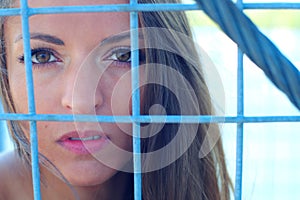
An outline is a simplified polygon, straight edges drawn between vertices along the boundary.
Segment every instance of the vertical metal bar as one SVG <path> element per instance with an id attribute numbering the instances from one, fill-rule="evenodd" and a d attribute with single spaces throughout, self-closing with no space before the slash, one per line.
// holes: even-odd
<path id="1" fill-rule="evenodd" d="M 243 130 L 244 124 L 242 123 L 238 123 L 237 125 L 236 148 L 236 168 L 235 189 L 235 200 L 241 200 L 242 198 L 242 182 L 243 162 Z M 239 48 L 238 50 L 238 62 L 237 93 L 237 99 L 238 97 L 237 106 L 237 115 L 239 116 L 243 116 L 244 114 L 244 86 L 243 65 L 243 54 Z"/>
<path id="2" fill-rule="evenodd" d="M 27 0 L 21 0 L 21 10 L 22 24 L 22 28 L 24 48 L 25 69 L 26 71 L 26 81 L 28 100 L 28 114 L 36 114 L 35 107 L 34 94 L 33 77 L 32 73 L 31 52 L 30 43 L 29 22 L 29 18 L 30 14 L 29 12 Z M 41 199 L 40 190 L 40 175 L 39 171 L 38 150 L 38 145 L 37 132 L 36 121 L 30 121 L 30 137 L 31 153 L 32 173 L 33 187 L 34 199 L 37 200 Z"/>
<path id="3" fill-rule="evenodd" d="M 8 150 L 12 148 L 11 145 L 12 145 L 11 143 L 11 139 L 8 134 L 7 126 L 5 121 L 3 120 L 4 121 L 0 121 L 0 153 Z M 3 114 L 4 112 L 3 106 L 1 101 L 0 103 L 0 113 Z"/>
<path id="4" fill-rule="evenodd" d="M 139 49 L 138 40 L 138 12 L 130 12 L 130 28 L 131 40 L 132 58 L 132 62 L 131 64 L 132 68 L 131 72 L 132 78 L 133 97 L 132 98 L 132 112 L 133 118 L 140 115 L 140 93 L 138 88 L 135 92 L 134 89 L 139 87 L 139 54 L 138 47 Z M 133 155 L 134 167 L 133 165 L 134 171 L 134 200 L 142 200 L 142 190 L 141 169 L 141 165 L 140 142 L 140 123 L 133 122 Z M 131 0 L 130 3 L 132 6 L 137 5 L 137 0 Z"/>
<path id="5" fill-rule="evenodd" d="M 244 124 L 242 123 L 237 123 L 236 150 L 236 167 L 235 188 L 235 200 L 241 200 L 242 198 L 242 189 L 243 167 L 243 138 Z M 242 51 L 238 48 L 238 59 L 237 80 L 237 115 L 240 116 L 244 116 L 244 82 L 243 61 L 243 55 Z M 241 9 L 243 9 L 243 0 L 237 0 L 237 6 Z"/>
<path id="6" fill-rule="evenodd" d="M 5 133 L 4 129 L 4 125 L 3 121 L 0 121 L 0 133 L 1 131 L 0 138 L 0 153 L 4 151 L 5 151 L 6 147 L 5 149 L 6 146 L 5 143 L 7 139 L 5 136 L 7 136 L 3 133 Z"/>

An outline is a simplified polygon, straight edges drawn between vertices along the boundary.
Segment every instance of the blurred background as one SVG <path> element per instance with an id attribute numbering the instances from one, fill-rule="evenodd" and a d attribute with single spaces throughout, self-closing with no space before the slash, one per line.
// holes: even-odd
<path id="1" fill-rule="evenodd" d="M 242 199 L 248 200 L 285 199 L 300 199 L 300 155 L 299 151 L 300 135 L 300 122 L 294 123 L 249 123 L 244 124 L 244 143 L 243 178 Z M 221 78 L 225 93 L 225 115 L 236 116 L 237 110 L 237 45 L 230 40 L 202 11 L 189 11 L 188 13 L 195 35 L 195 39 L 209 56 L 218 70 Z M 244 55 L 244 74 L 245 116 L 299 116 L 300 112 L 289 102 L 288 98 L 271 83 L 260 69 L 256 66 Z M 243 10 L 267 37 L 268 36 L 290 61 L 300 70 L 300 10 Z M 229 169 L 233 182 L 235 177 L 236 124 L 222 124 L 222 135 Z M 286 1 L 270 0 L 244 0 L 244 3 L 283 2 L 300 2 L 300 0 L 290 0 Z"/>

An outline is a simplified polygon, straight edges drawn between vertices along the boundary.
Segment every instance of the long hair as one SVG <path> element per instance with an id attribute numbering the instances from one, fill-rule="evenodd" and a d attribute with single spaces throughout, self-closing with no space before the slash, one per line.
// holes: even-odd
<path id="1" fill-rule="evenodd" d="M 4 36 L 4 24 L 7 19 L 7 17 L 0 17 L 0 69 L 0 73 L 1 101 L 5 112 L 10 113 L 16 113 L 15 107 L 13 102 L 9 84 L 8 77 L 6 62 L 6 50 Z M 22 130 L 18 122 L 13 120 L 11 121 L 7 121 L 9 131 L 14 142 L 15 148 L 16 146 L 17 151 L 25 163 L 30 164 L 30 147 L 29 142 Z M 0 4 L 0 8 L 7 8 L 12 7 L 15 1 L 16 0 L 2 0 Z"/>
<path id="2" fill-rule="evenodd" d="M 213 200 L 230 198 L 231 182 L 226 167 L 222 143 L 220 137 L 209 152 L 199 159 L 199 154 L 206 138 L 209 136 L 209 130 L 213 130 L 213 134 L 220 135 L 217 124 L 190 124 L 170 123 L 154 126 L 143 124 L 146 130 L 151 133 L 159 130 L 157 134 L 142 139 L 141 153 L 146 154 L 162 149 L 183 132 L 184 136 L 160 156 L 153 158 L 146 156 L 142 157 L 143 166 L 142 183 L 142 194 L 144 200 L 182 199 L 197 200 L 206 199 Z M 143 32 L 145 40 L 145 51 L 146 57 L 145 66 L 148 83 L 143 90 L 143 101 L 142 114 L 153 114 L 149 111 L 155 106 L 159 104 L 167 115 L 193 114 L 210 115 L 214 114 L 210 96 L 202 71 L 195 46 L 190 42 L 187 46 L 180 35 L 192 38 L 191 30 L 184 12 L 139 12 L 140 27 L 146 28 Z M 5 17 L 0 17 L 1 28 L 0 33 L 1 40 L 0 55 L 0 82 L 2 103 L 6 112 L 16 113 L 10 90 L 7 72 L 4 33 L 4 25 Z M 8 122 L 10 132 L 21 158 L 30 163 L 30 152 L 29 143 L 18 122 L 13 120 Z M 164 166 L 150 171 L 149 166 L 155 162 L 163 162 L 176 154 L 180 156 Z M 180 3 L 176 0 L 140 0 L 139 3 Z M 177 94 L 181 96 L 190 96 L 193 102 L 185 101 L 188 105 L 182 109 Z M 154 48 L 165 43 L 185 53 L 179 54 L 163 48 Z M 0 8 L 6 8 L 12 6 L 13 0 L 1 0 Z M 162 34 L 150 35 L 154 32 L 147 30 L 161 30 Z M 184 81 L 179 80 L 173 76 L 173 72 L 180 75 Z M 172 73 L 165 72 L 160 66 L 167 66 Z M 186 53 L 194 59 L 190 60 L 185 57 Z M 172 84 L 173 91 L 168 88 L 168 84 Z M 132 191 L 128 191 L 128 195 L 132 196 Z"/>
<path id="3" fill-rule="evenodd" d="M 191 143 L 185 152 L 173 163 L 161 169 L 151 172 L 143 174 L 143 199 L 229 199 L 231 182 L 226 168 L 225 159 L 221 139 L 219 139 L 206 156 L 199 158 L 199 153 L 205 140 L 211 133 L 208 129 L 212 130 L 215 136 L 220 134 L 217 124 L 166 124 L 158 134 L 148 139 L 143 141 L 143 152 L 150 152 L 166 145 L 178 134 L 178 126 L 184 126 L 185 135 L 187 138 L 195 126 L 197 132 Z M 168 115 L 190 114 L 213 115 L 214 113 L 209 92 L 204 79 L 200 62 L 197 58 L 197 51 L 192 43 L 183 41 L 181 34 L 191 39 L 192 36 L 190 28 L 184 12 L 142 12 L 140 16 L 141 25 L 147 28 L 151 27 L 167 29 L 168 34 L 161 33 L 154 36 L 150 36 L 151 40 L 147 41 L 148 35 L 146 37 L 146 46 L 154 47 L 153 43 L 166 43 L 173 48 L 177 48 L 175 52 L 184 52 L 179 55 L 169 50 L 153 49 L 146 49 L 146 63 L 156 63 L 170 67 L 183 76 L 184 80 L 188 80 L 188 83 L 179 80 L 171 76 L 170 73 L 164 73 L 154 68 L 148 67 L 148 79 L 155 79 L 157 83 L 171 82 L 173 88 L 178 88 L 179 92 L 185 92 L 185 94 L 179 96 L 189 99 L 188 96 L 196 95 L 196 99 L 190 98 L 192 103 L 185 99 L 184 101 L 189 104 L 186 110 L 181 110 L 177 102 L 183 100 L 178 98 L 169 89 L 158 84 L 151 84 L 145 89 L 144 104 L 144 109 L 145 115 L 153 104 L 159 103 L 165 110 Z M 178 152 L 182 147 L 182 143 L 174 146 L 168 152 Z M 150 3 L 178 3 L 178 1 L 162 0 L 156 1 L 154 0 Z M 187 52 L 193 59 L 191 62 L 184 57 Z M 149 3 L 149 1 L 141 0 L 141 3 Z M 162 159 L 168 159 L 165 155 L 161 155 Z M 192 89 L 190 91 L 186 85 L 190 85 Z"/>

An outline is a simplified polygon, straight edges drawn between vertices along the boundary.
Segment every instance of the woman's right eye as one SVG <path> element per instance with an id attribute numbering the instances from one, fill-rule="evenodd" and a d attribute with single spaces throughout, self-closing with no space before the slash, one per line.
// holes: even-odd
<path id="1" fill-rule="evenodd" d="M 41 65 L 42 66 L 51 64 L 55 64 L 57 62 L 62 62 L 62 61 L 57 55 L 56 57 L 56 52 L 50 49 L 40 48 L 36 48 L 38 49 L 32 49 L 31 52 L 31 61 L 33 66 L 37 66 Z M 21 63 L 24 63 L 24 55 L 22 55 L 18 57 L 18 61 Z"/>
<path id="2" fill-rule="evenodd" d="M 55 62 L 59 61 L 59 60 L 50 50 L 40 49 L 34 49 L 36 50 L 32 50 L 32 55 L 31 60 L 33 64 L 43 64 Z"/>

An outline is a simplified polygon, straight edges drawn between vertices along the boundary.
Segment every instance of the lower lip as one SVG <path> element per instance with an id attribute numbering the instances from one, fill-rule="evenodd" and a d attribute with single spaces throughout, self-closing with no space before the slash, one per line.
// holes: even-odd
<path id="1" fill-rule="evenodd" d="M 70 151 L 76 154 L 82 155 L 95 153 L 95 152 L 99 151 L 104 148 L 105 145 L 109 143 L 108 138 L 98 138 L 100 139 L 83 141 L 81 140 L 73 140 L 67 139 L 58 142 L 61 146 Z"/>

